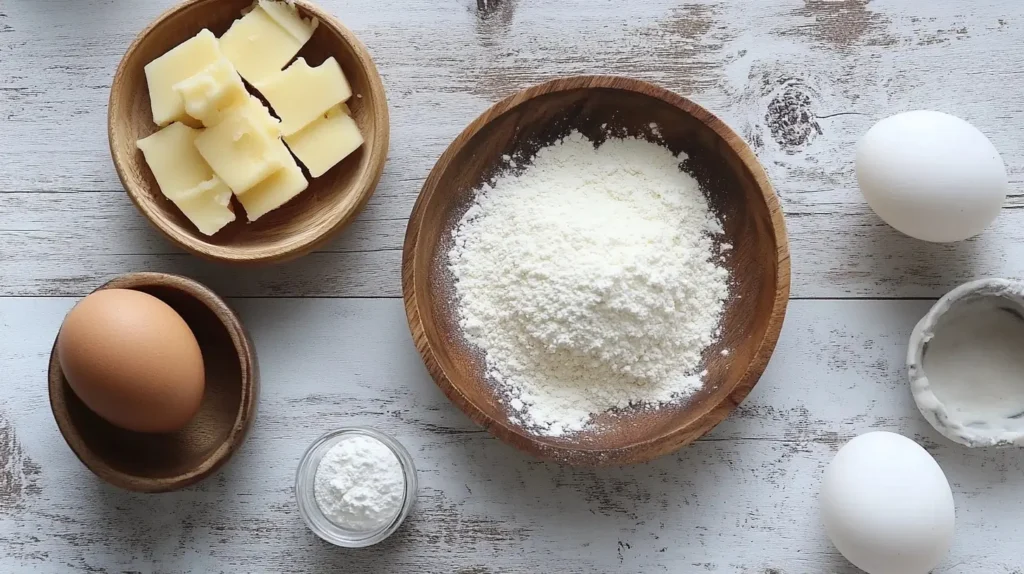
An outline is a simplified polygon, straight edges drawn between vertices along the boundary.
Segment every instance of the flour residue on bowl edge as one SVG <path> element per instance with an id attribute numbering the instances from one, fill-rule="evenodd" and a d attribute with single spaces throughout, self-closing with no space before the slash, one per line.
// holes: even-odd
<path id="1" fill-rule="evenodd" d="M 938 302 L 915 329 L 908 359 L 911 383 L 915 399 L 923 415 L 938 430 L 952 440 L 970 446 L 994 446 L 1024 443 L 1024 292 L 1019 284 L 999 279 L 973 282 L 956 289 Z"/>

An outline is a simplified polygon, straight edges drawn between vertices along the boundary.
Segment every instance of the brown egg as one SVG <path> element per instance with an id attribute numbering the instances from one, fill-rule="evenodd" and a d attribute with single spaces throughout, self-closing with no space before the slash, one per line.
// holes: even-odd
<path id="1" fill-rule="evenodd" d="M 84 298 L 67 314 L 58 336 L 57 349 L 60 365 L 71 388 L 90 409 L 114 425 L 130 430 L 144 432 L 171 432 L 184 427 L 200 408 L 205 385 L 204 364 L 197 340 L 187 324 L 174 309 L 159 299 L 144 292 L 126 289 L 109 289 L 98 291 Z"/>

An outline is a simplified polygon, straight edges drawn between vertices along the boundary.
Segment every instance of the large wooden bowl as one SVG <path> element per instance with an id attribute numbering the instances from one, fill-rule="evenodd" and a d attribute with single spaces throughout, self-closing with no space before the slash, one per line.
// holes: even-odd
<path id="1" fill-rule="evenodd" d="M 764 171 L 747 145 L 718 118 L 686 98 L 642 81 L 606 76 L 562 78 L 529 88 L 496 104 L 468 126 L 443 153 L 425 183 L 411 215 L 403 252 L 403 296 L 414 341 L 436 383 L 459 408 L 497 437 L 540 458 L 581 466 L 621 465 L 646 461 L 673 451 L 707 433 L 747 396 L 767 365 L 778 338 L 788 300 L 790 270 L 787 238 L 781 209 Z M 650 137 L 652 121 L 658 125 L 666 145 L 674 152 L 686 151 L 690 158 L 687 165 L 701 184 L 713 208 L 724 218 L 725 240 L 735 247 L 724 259 L 731 275 L 731 295 L 724 310 L 721 339 L 705 352 L 706 387 L 681 404 L 599 418 L 596 430 L 565 437 L 542 437 L 510 421 L 508 411 L 483 373 L 481 355 L 467 344 L 459 329 L 452 276 L 447 270 L 447 253 L 454 227 L 470 205 L 474 189 L 497 173 L 504 155 L 529 157 L 573 129 L 598 140 L 610 129 L 624 129 L 631 135 Z"/>
<path id="2" fill-rule="evenodd" d="M 365 139 L 363 146 L 319 178 L 309 179 L 309 187 L 293 200 L 249 224 L 242 208 L 236 204 L 237 219 L 211 237 L 201 234 L 160 191 L 135 142 L 158 130 L 153 121 L 143 66 L 206 27 L 220 37 L 244 9 L 252 5 L 252 0 L 188 0 L 165 13 L 140 33 L 119 64 L 113 80 L 108 107 L 108 134 L 112 157 L 119 176 L 129 196 L 145 217 L 175 244 L 202 257 L 223 262 L 256 263 L 280 262 L 306 254 L 333 236 L 356 216 L 374 192 L 382 173 L 389 147 L 389 115 L 382 80 L 366 48 L 352 33 L 322 9 L 301 0 L 295 2 L 303 15 L 316 17 L 320 24 L 299 54 L 314 66 L 334 55 L 349 80 L 354 94 L 347 104 Z M 249 86 L 250 93 L 259 94 Z"/>
<path id="3" fill-rule="evenodd" d="M 55 341 L 50 358 L 48 384 L 51 407 L 60 431 L 75 454 L 97 476 L 118 487 L 141 492 L 165 492 L 189 486 L 210 475 L 226 462 L 242 443 L 255 417 L 258 392 L 258 368 L 254 349 L 238 318 L 225 302 L 203 285 L 184 277 L 160 273 L 132 273 L 114 279 L 98 289 L 132 289 L 142 291 L 161 299 L 181 315 L 196 337 L 202 353 L 205 370 L 205 390 L 200 409 L 186 427 L 173 433 L 139 433 L 116 427 L 89 410 L 73 391 L 62 372 Z"/>

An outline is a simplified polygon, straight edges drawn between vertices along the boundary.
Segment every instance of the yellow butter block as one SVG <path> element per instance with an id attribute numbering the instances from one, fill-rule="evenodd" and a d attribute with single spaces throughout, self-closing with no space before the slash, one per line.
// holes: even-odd
<path id="1" fill-rule="evenodd" d="M 249 102 L 232 109 L 219 124 L 207 129 L 195 139 L 195 147 L 216 174 L 236 194 L 242 194 L 281 168 L 291 157 L 280 138 L 277 122 L 257 98 L 251 96 Z"/>
<path id="2" fill-rule="evenodd" d="M 275 73 L 255 86 L 265 97 L 281 121 L 281 132 L 285 137 L 297 132 L 338 104 L 350 98 L 352 94 L 350 86 L 335 58 L 331 57 L 315 68 L 310 67 L 303 58 L 299 58 L 285 70 Z"/>
<path id="3" fill-rule="evenodd" d="M 182 100 L 187 114 L 200 121 L 207 127 L 215 125 L 222 119 L 226 111 L 233 107 L 245 103 L 249 96 L 241 78 L 230 61 L 225 58 L 220 58 L 196 74 L 175 84 L 173 88 Z"/>
<path id="4" fill-rule="evenodd" d="M 261 0 L 251 11 L 236 21 L 220 39 L 221 50 L 234 65 L 242 77 L 252 85 L 279 71 L 293 58 L 312 35 L 319 22 L 315 19 L 304 19 L 300 17 L 295 7 L 289 3 Z"/>
<path id="5" fill-rule="evenodd" d="M 258 6 L 265 11 L 271 19 L 295 38 L 304 44 L 310 39 L 318 24 L 316 18 L 303 18 L 299 15 L 297 7 L 291 1 L 273 0 L 258 0 Z"/>
<path id="6" fill-rule="evenodd" d="M 236 218 L 230 203 L 232 192 L 218 177 L 214 176 L 209 180 L 204 182 L 180 195 L 172 201 L 192 223 L 204 234 L 209 236 L 214 234 Z"/>
<path id="7" fill-rule="evenodd" d="M 147 64 L 144 69 L 150 96 L 153 119 L 155 123 L 161 126 L 177 121 L 188 121 L 184 104 L 181 97 L 173 88 L 179 82 L 193 76 L 222 57 L 217 39 L 209 30 L 203 29 L 198 34 Z"/>
<path id="8" fill-rule="evenodd" d="M 249 221 L 255 221 L 267 213 L 282 206 L 307 188 L 308 182 L 297 164 L 290 154 L 285 166 L 251 189 L 237 196 L 239 201 L 245 209 Z"/>
<path id="9" fill-rule="evenodd" d="M 187 191 L 210 179 L 214 175 L 211 168 L 196 149 L 195 142 L 203 131 L 175 122 L 163 128 L 149 136 L 136 142 L 152 172 L 162 193 L 172 201 Z"/>
<path id="10" fill-rule="evenodd" d="M 312 177 L 319 177 L 360 147 L 365 142 L 355 121 L 345 113 L 347 106 L 339 104 L 298 132 L 285 137 L 285 141 L 293 153 L 306 167 Z"/>

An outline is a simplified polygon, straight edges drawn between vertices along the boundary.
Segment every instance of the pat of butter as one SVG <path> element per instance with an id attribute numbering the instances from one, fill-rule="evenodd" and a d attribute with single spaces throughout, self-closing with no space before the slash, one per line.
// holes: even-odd
<path id="1" fill-rule="evenodd" d="M 202 132 L 176 121 L 149 136 L 136 142 L 152 172 L 162 193 L 171 200 L 175 199 L 213 176 L 213 171 L 196 149 L 195 142 Z"/>
<path id="2" fill-rule="evenodd" d="M 254 84 L 279 71 L 293 58 L 312 35 L 319 22 L 314 18 L 303 19 L 293 4 L 262 0 L 250 12 L 234 22 L 220 39 L 221 50 L 235 66 L 241 76 L 250 84 Z"/>
<path id="3" fill-rule="evenodd" d="M 318 24 L 317 18 L 303 18 L 299 15 L 297 7 L 290 1 L 259 0 L 258 4 L 267 14 L 275 22 L 303 44 L 310 39 Z"/>
<path id="4" fill-rule="evenodd" d="M 245 103 L 249 95 L 233 65 L 225 58 L 220 58 L 196 74 L 175 84 L 173 88 L 182 100 L 187 114 L 200 121 L 207 127 L 215 125 L 221 121 L 226 111 L 235 106 Z"/>
<path id="5" fill-rule="evenodd" d="M 207 29 L 203 29 L 198 34 L 147 64 L 144 69 L 150 96 L 153 119 L 155 123 L 161 126 L 177 121 L 189 121 L 181 96 L 172 88 L 178 83 L 193 76 L 222 57 L 216 37 Z"/>
<path id="6" fill-rule="evenodd" d="M 212 178 L 187 191 L 172 201 L 193 224 L 205 235 L 212 235 L 236 219 L 230 203 L 232 192 L 218 177 L 214 176 Z"/>
<path id="7" fill-rule="evenodd" d="M 254 85 L 263 95 L 281 120 L 281 131 L 283 135 L 288 136 L 297 132 L 324 114 L 332 107 L 347 100 L 352 94 L 351 88 L 338 63 L 334 57 L 329 58 L 319 66 L 311 68 L 301 56 L 286 69 L 269 76 L 265 81 Z"/>
<path id="8" fill-rule="evenodd" d="M 207 129 L 195 139 L 195 147 L 217 175 L 237 194 L 242 194 L 284 166 L 291 157 L 280 138 L 277 122 L 257 98 L 251 96 L 248 102 L 231 110 L 220 123 Z"/>
<path id="9" fill-rule="evenodd" d="M 295 134 L 285 137 L 285 141 L 290 149 L 306 167 L 312 177 L 319 177 L 362 145 L 364 140 L 355 121 L 345 113 L 347 106 L 343 109 L 344 104 L 339 104 Z"/>
<path id="10" fill-rule="evenodd" d="M 239 201 L 245 209 L 249 221 L 255 221 L 267 213 L 282 206 L 307 188 L 308 183 L 301 170 L 289 153 L 286 165 L 251 189 L 237 196 Z"/>
<path id="11" fill-rule="evenodd" d="M 203 234 L 211 235 L 236 218 L 230 206 L 231 191 L 213 173 L 210 167 L 197 151 L 195 141 L 203 131 L 176 122 L 141 140 L 135 144 L 142 151 L 163 195 L 173 202 L 182 212 Z"/>

